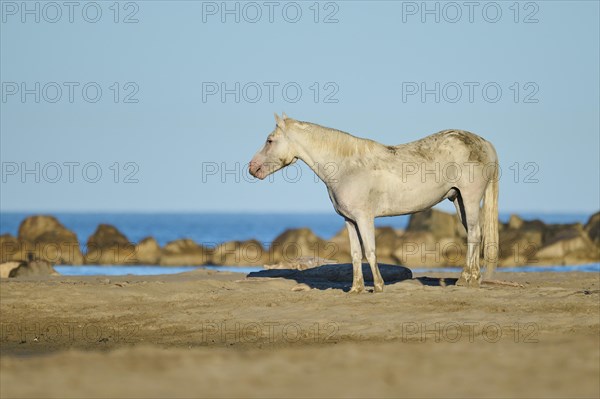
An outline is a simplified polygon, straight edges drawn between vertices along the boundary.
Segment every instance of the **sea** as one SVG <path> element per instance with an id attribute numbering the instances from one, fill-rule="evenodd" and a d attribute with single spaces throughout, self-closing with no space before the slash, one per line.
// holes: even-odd
<path id="1" fill-rule="evenodd" d="M 266 247 L 279 235 L 287 229 L 307 227 L 320 237 L 328 240 L 344 228 L 344 220 L 335 213 L 163 213 L 48 213 L 56 217 L 60 222 L 77 235 L 83 250 L 88 237 L 94 232 L 98 225 L 103 223 L 113 225 L 132 242 L 138 242 L 146 237 L 154 237 L 161 246 L 176 239 L 187 238 L 204 245 L 212 246 L 225 241 L 256 239 Z M 169 274 L 192 270 L 197 267 L 174 267 L 117 265 L 109 266 L 75 265 L 77 266 L 56 266 L 57 271 L 62 274 L 73 275 Z M 537 219 L 549 224 L 586 223 L 591 215 L 580 213 L 519 213 L 520 217 L 526 220 Z M 8 233 L 16 237 L 21 222 L 27 217 L 38 213 L 10 212 L 0 212 L 0 234 Z M 575 270 L 599 272 L 598 264 L 579 266 L 533 267 L 517 268 L 521 271 L 538 271 L 555 270 L 562 271 Z M 408 223 L 409 215 L 376 219 L 376 226 L 390 226 L 397 229 L 405 229 Z M 246 273 L 259 270 L 260 268 L 243 267 L 209 266 L 208 268 Z M 500 217 L 501 222 L 507 222 L 511 214 L 501 212 Z"/>

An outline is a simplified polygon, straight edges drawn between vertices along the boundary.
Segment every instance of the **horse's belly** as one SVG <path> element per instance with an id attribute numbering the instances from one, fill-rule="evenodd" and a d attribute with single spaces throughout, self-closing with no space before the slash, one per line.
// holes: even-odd
<path id="1" fill-rule="evenodd" d="M 349 217 L 358 212 L 367 212 L 376 216 L 392 216 L 412 213 L 427 209 L 443 200 L 446 196 L 449 189 L 446 184 L 425 184 L 419 180 L 403 182 L 401 178 L 392 174 L 385 172 L 381 173 L 375 173 L 355 175 L 335 187 L 329 190 L 330 197 L 337 211 L 344 216 Z"/>
<path id="2" fill-rule="evenodd" d="M 376 193 L 371 199 L 376 205 L 376 216 L 388 216 L 418 212 L 429 208 L 446 198 L 451 185 L 441 180 L 431 179 L 423 179 L 418 176 L 401 177 L 391 173 L 383 173 L 379 178 L 374 180 L 374 187 L 379 187 Z"/>
<path id="3" fill-rule="evenodd" d="M 422 190 L 418 188 L 413 188 L 409 190 L 405 190 L 394 188 L 381 193 L 371 199 L 372 202 L 375 207 L 375 216 L 389 216 L 413 213 L 427 209 L 442 201 L 446 197 L 447 190 L 437 187 Z"/>

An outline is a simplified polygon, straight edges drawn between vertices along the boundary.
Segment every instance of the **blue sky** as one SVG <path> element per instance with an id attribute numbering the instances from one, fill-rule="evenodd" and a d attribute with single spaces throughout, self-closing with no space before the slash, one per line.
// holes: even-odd
<path id="1" fill-rule="evenodd" d="M 504 212 L 591 212 L 599 209 L 599 106 L 599 2 L 593 1 L 477 2 L 471 10 L 463 3 L 423 2 L 283 2 L 229 3 L 190 1 L 144 1 L 119 3 L 118 14 L 113 2 L 79 3 L 71 10 L 41 2 L 27 2 L 29 14 L 19 2 L 2 1 L 0 153 L 2 161 L 1 211 L 253 211 L 304 212 L 332 210 L 325 188 L 305 166 L 278 174 L 270 181 L 254 182 L 243 169 L 274 126 L 273 113 L 284 111 L 292 117 L 329 126 L 388 144 L 401 144 L 450 127 L 478 133 L 495 144 L 501 161 L 500 210 Z"/>

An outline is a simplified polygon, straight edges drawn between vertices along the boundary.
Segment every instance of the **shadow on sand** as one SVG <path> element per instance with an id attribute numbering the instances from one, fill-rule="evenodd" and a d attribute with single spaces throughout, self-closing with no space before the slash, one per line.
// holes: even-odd
<path id="1" fill-rule="evenodd" d="M 246 277 L 253 278 L 283 278 L 306 284 L 310 287 L 323 290 L 331 288 L 349 291 L 352 284 L 353 272 L 351 264 L 347 263 L 345 264 L 331 264 L 304 270 L 282 269 L 272 269 L 249 273 Z M 394 284 L 401 281 L 413 279 L 413 274 L 407 267 L 387 264 L 379 264 L 379 268 L 386 285 Z M 441 278 L 419 277 L 414 279 L 424 285 L 433 286 L 439 286 L 454 285 L 457 279 L 453 278 Z M 366 287 L 373 287 L 373 277 L 368 263 L 363 263 L 362 268 Z"/>
<path id="2" fill-rule="evenodd" d="M 415 280 L 419 281 L 422 285 L 429 286 L 443 287 L 447 286 L 456 285 L 458 278 L 452 278 L 442 277 L 444 278 L 434 277 L 423 276 L 415 278 Z"/>

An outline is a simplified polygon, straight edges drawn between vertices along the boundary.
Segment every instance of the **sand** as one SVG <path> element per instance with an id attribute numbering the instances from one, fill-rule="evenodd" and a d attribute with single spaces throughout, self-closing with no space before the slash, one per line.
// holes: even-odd
<path id="1" fill-rule="evenodd" d="M 278 278 L 247 279 L 241 274 L 200 270 L 176 275 L 104 277 L 56 277 L 4 279 L 0 282 L 1 355 L 0 364 L 0 394 L 2 398 L 15 397 L 363 397 L 600 397 L 600 275 L 596 273 L 498 273 L 497 277 L 523 286 L 485 285 L 478 290 L 454 286 L 456 274 L 428 273 L 407 281 L 386 285 L 384 294 L 351 295 L 338 288 L 312 289 L 293 280 Z"/>

